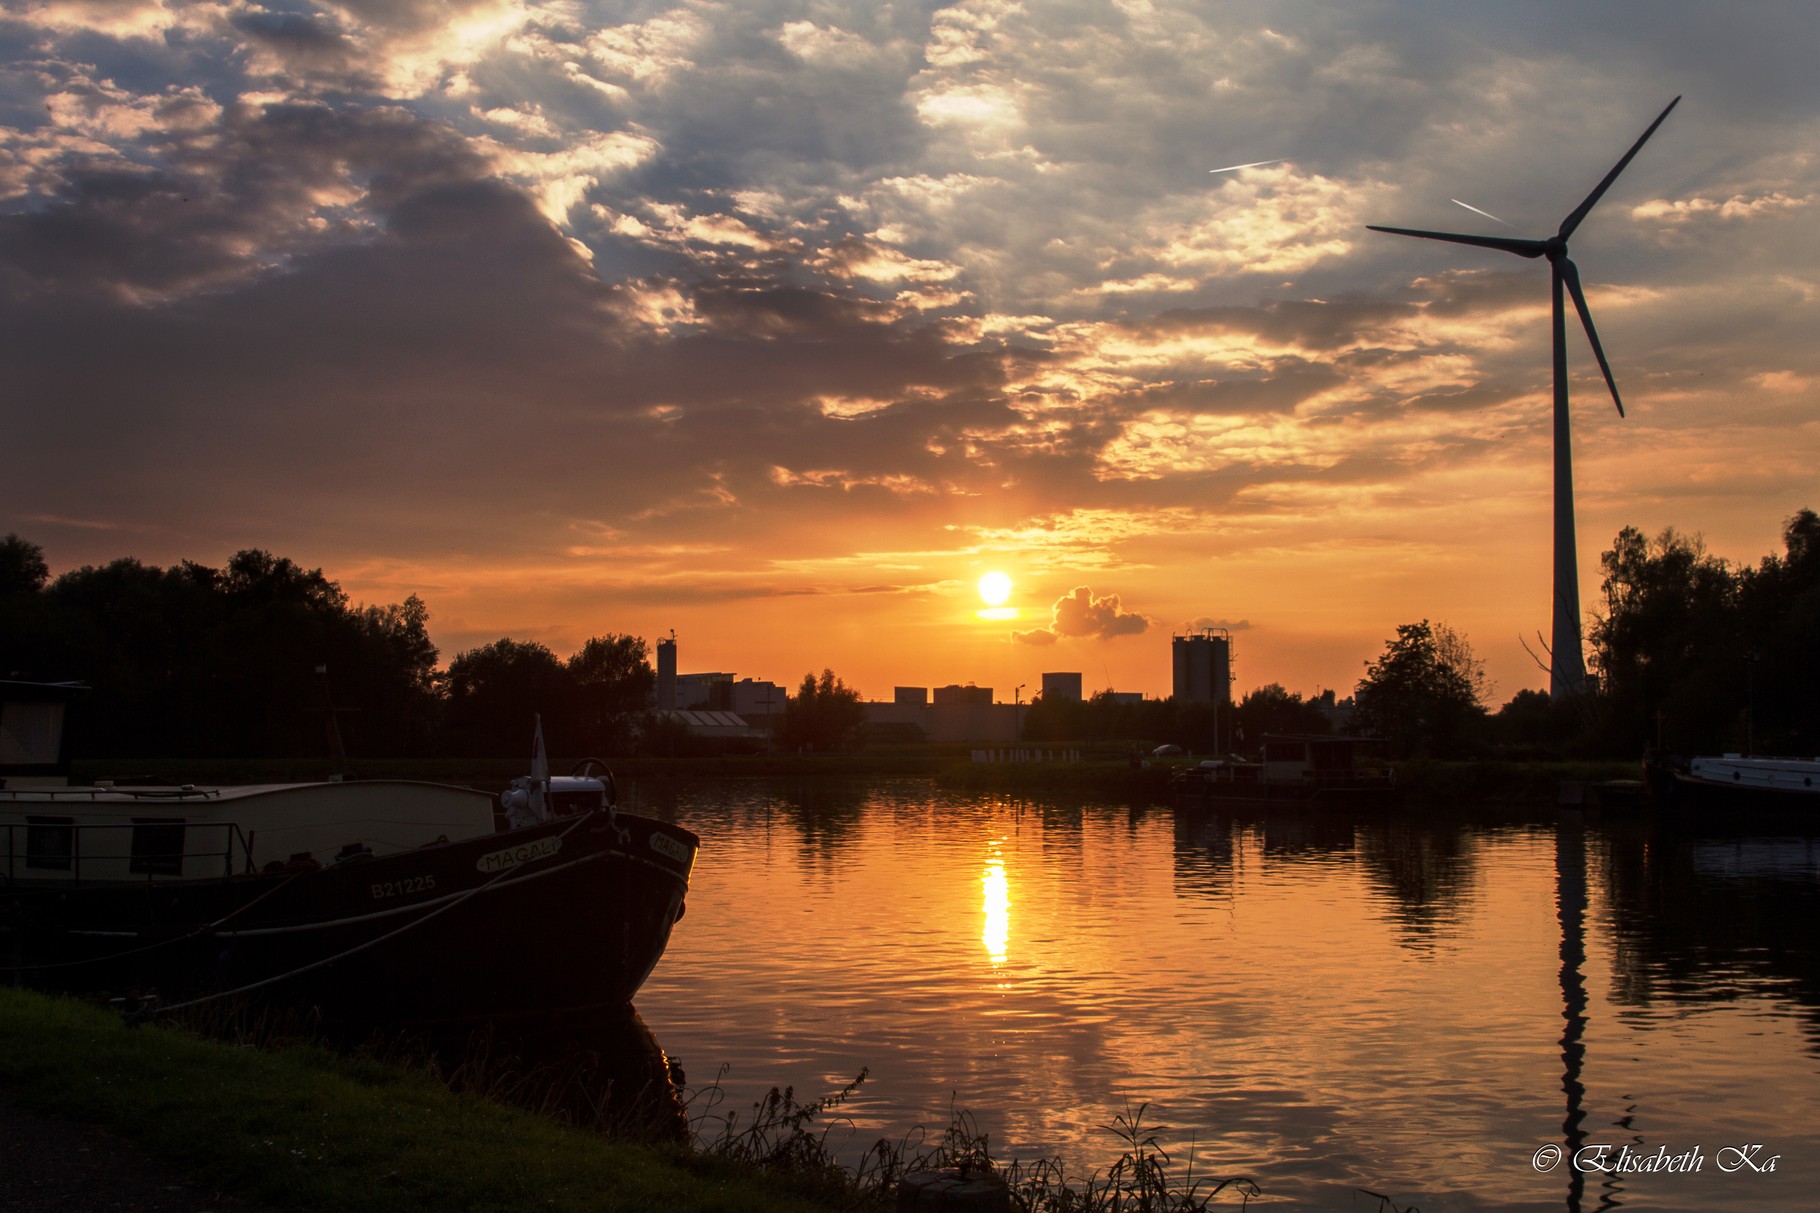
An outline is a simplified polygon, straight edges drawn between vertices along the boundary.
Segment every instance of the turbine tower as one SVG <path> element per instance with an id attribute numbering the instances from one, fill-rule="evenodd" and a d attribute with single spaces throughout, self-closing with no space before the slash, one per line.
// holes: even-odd
<path id="1" fill-rule="evenodd" d="M 1369 225 L 1371 230 L 1493 249 L 1532 259 L 1545 256 L 1552 267 L 1553 439 L 1554 449 L 1554 545 L 1552 646 L 1550 695 L 1554 700 L 1583 691 L 1586 679 L 1582 642 L 1575 533 L 1564 305 L 1564 291 L 1570 294 L 1621 418 L 1624 407 L 1593 323 L 1575 264 L 1568 256 L 1568 239 L 1681 99 L 1677 95 L 1587 197 L 1563 220 L 1555 236 L 1542 240 L 1428 231 Z"/>

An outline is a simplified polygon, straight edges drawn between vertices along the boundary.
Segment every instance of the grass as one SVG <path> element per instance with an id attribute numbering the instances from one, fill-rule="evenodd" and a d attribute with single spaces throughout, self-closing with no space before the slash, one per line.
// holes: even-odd
<path id="1" fill-rule="evenodd" d="M 648 1121 L 628 1120 L 601 1103 L 574 1099 L 571 1077 L 557 1070 L 522 1071 L 511 1056 L 473 1052 L 447 1065 L 410 1050 L 342 1052 L 304 1042 L 255 1047 L 232 1039 L 273 1035 L 272 1024 L 228 1016 L 205 1025 L 218 1039 L 160 1020 L 133 1027 L 111 1009 L 14 989 L 0 989 L 0 1086 L 25 1106 L 59 1117 L 109 1126 L 200 1183 L 270 1206 L 350 1213 L 490 1213 L 744 1210 L 753 1213 L 822 1213 L 892 1208 L 900 1179 L 913 1172 L 948 1168 L 1000 1177 L 1020 1213 L 1199 1213 L 1227 1196 L 1246 1203 L 1260 1191 L 1247 1177 L 1196 1178 L 1193 1159 L 1179 1172 L 1138 1107 L 1106 1126 L 1126 1147 L 1107 1171 L 1071 1178 L 1058 1158 L 1000 1166 L 971 1116 L 957 1110 L 944 1133 L 877 1140 L 853 1168 L 840 1165 L 827 1141 L 842 1105 L 867 1077 L 824 1097 L 799 1102 L 791 1088 L 773 1089 L 745 1113 L 723 1109 L 717 1082 L 694 1093 L 690 1143 L 653 1144 Z M 529 1104 L 542 1115 L 500 1101 Z"/>
<path id="2" fill-rule="evenodd" d="M 712 1157 L 618 1141 L 468 1093 L 455 1093 L 431 1070 L 300 1045 L 267 1049 L 234 1046 L 170 1026 L 127 1027 L 116 1013 L 77 1002 L 0 989 L 0 1086 L 37 1111 L 112 1127 L 201 1182 L 270 1206 L 354 1213 L 438 1213 L 558 1209 L 586 1213 L 641 1210 L 752 1210 L 756 1213 L 814 1213 L 827 1207 Z"/>

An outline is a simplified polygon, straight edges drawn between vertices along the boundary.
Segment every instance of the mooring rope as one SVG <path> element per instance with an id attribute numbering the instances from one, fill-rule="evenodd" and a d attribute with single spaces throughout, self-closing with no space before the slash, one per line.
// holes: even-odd
<path id="1" fill-rule="evenodd" d="M 200 996 L 178 1003 L 149 1009 L 138 1013 L 140 1018 L 169 1014 L 221 999 L 242 995 L 325 967 L 370 949 L 406 933 L 455 908 L 504 879 L 525 873 L 528 867 L 516 865 L 505 869 L 447 902 L 391 931 L 356 945 L 332 956 L 320 959 L 280 974 L 243 985 L 234 989 Z M 554 837 L 559 842 L 594 814 L 592 810 L 578 817 L 575 822 Z"/>
<path id="2" fill-rule="evenodd" d="M 298 876 L 295 873 L 212 922 L 203 924 L 185 934 L 105 955 L 77 960 L 28 965 L 0 966 L 0 972 L 18 973 L 102 964 L 193 940 L 215 931 L 224 924 L 282 889 Z"/>

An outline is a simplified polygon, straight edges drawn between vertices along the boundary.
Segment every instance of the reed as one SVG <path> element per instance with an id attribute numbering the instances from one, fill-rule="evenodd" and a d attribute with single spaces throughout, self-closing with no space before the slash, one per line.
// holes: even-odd
<path id="1" fill-rule="evenodd" d="M 689 1105 L 705 1105 L 690 1118 L 699 1152 L 768 1174 L 790 1177 L 794 1185 L 842 1209 L 859 1210 L 890 1208 L 904 1176 L 933 1169 L 996 1175 L 1006 1184 L 1014 1207 L 1024 1213 L 1203 1213 L 1222 1197 L 1237 1197 L 1241 1208 L 1263 1191 L 1250 1177 L 1196 1178 L 1193 1154 L 1180 1174 L 1157 1138 L 1167 1129 L 1143 1122 L 1148 1106 L 1128 1107 L 1103 1129 L 1124 1145 L 1121 1153 L 1107 1168 L 1083 1177 L 1073 1176 L 1059 1157 L 1001 1163 L 993 1158 L 989 1139 L 968 1111 L 953 1108 L 948 1126 L 933 1139 L 920 1129 L 896 1141 L 883 1137 L 868 1145 L 855 1165 L 843 1166 L 828 1141 L 839 1120 L 838 1111 L 868 1078 L 866 1069 L 841 1090 L 806 1102 L 797 1100 L 793 1088 L 771 1088 L 743 1120 L 737 1112 L 719 1110 L 725 1097 L 718 1080 L 690 1094 Z"/>

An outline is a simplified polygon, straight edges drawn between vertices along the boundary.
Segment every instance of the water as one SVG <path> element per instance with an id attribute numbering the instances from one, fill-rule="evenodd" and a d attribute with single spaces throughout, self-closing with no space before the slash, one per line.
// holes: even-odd
<path id="1" fill-rule="evenodd" d="M 1820 939 L 1820 849 L 1811 840 L 1654 838 L 1643 824 L 1558 832 L 1553 821 L 1495 827 L 1073 805 L 949 793 L 912 780 L 857 788 L 721 783 L 639 791 L 631 807 L 685 823 L 704 837 L 684 921 L 636 1003 L 658 1040 L 700 1086 L 725 1065 L 729 1106 L 744 1107 L 775 1083 L 808 1097 L 841 1088 L 866 1066 L 871 1076 L 847 1106 L 851 1155 L 876 1138 L 941 1131 L 956 1108 L 971 1111 L 1001 1160 L 1061 1155 L 1074 1173 L 1105 1167 L 1122 1147 L 1103 1127 L 1138 1107 L 1170 1155 L 1202 1176 L 1252 1175 L 1279 1208 L 1375 1208 L 1363 1188 L 1427 1209 L 1789 1208 L 1820 1186 Z M 1701 1158 L 1698 1173 L 1588 1174 L 1576 1185 L 1566 1164 L 1540 1172 L 1532 1160 L 1548 1144 Z M 1565 967 L 1559 893 L 1585 872 L 1582 961 Z"/>

